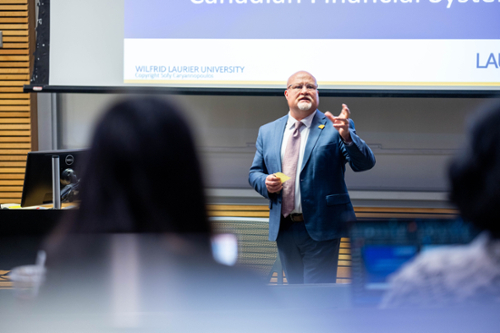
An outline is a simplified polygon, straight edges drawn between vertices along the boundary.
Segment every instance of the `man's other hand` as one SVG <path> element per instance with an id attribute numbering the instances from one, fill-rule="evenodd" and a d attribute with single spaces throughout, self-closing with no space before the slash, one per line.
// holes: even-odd
<path id="1" fill-rule="evenodd" d="M 281 180 L 273 174 L 271 174 L 267 176 L 265 182 L 266 187 L 269 193 L 277 193 L 281 191 L 283 186 Z"/>

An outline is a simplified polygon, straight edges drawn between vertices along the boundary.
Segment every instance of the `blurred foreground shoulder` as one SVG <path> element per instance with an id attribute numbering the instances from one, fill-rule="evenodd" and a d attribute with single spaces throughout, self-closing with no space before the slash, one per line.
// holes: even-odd
<path id="1" fill-rule="evenodd" d="M 390 290 L 385 296 L 380 307 L 390 308 L 401 307 L 433 307 L 470 306 L 495 303 L 500 306 L 500 241 L 493 239 L 486 232 L 479 235 L 472 243 L 467 245 L 451 246 L 430 250 L 421 254 L 392 277 L 390 281 Z"/>

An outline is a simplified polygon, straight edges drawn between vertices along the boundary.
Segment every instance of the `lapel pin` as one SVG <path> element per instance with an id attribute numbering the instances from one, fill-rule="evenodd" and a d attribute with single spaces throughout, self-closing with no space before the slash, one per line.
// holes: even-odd
<path id="1" fill-rule="evenodd" d="M 317 128 L 322 129 L 326 126 L 322 124 L 322 125 L 317 126 L 319 127 Z"/>

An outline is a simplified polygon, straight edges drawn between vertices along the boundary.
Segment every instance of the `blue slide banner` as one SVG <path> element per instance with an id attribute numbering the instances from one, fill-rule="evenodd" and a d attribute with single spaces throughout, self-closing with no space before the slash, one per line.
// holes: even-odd
<path id="1" fill-rule="evenodd" d="M 500 0 L 125 0 L 125 38 L 164 38 L 171 39 L 199 38 L 214 39 L 500 39 Z"/>

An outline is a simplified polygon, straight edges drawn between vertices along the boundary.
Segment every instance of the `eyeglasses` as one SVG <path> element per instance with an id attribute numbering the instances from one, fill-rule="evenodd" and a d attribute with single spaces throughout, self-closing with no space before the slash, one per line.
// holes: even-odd
<path id="1" fill-rule="evenodd" d="M 303 84 L 296 84 L 294 85 L 289 85 L 287 89 L 290 89 L 294 91 L 299 91 L 303 90 L 304 86 Z M 312 84 L 306 84 L 305 87 L 307 91 L 313 91 L 317 90 L 318 87 L 316 85 Z"/>

